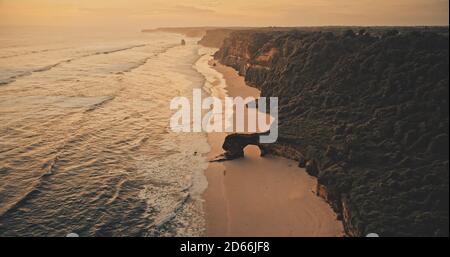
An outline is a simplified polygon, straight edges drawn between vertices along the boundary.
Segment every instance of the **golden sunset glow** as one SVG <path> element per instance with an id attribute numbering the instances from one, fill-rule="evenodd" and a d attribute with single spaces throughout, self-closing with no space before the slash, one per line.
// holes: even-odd
<path id="1" fill-rule="evenodd" d="M 100 27 L 144 27 L 148 28 L 163 26 L 311 26 L 334 25 L 448 25 L 448 8 L 449 2 L 445 0 L 380 0 L 376 1 L 368 0 L 287 0 L 265 1 L 251 0 L 247 1 L 231 0 L 181 0 L 177 1 L 157 0 L 23 0 L 0 0 L 0 25 L 36 25 L 59 26 Z"/>

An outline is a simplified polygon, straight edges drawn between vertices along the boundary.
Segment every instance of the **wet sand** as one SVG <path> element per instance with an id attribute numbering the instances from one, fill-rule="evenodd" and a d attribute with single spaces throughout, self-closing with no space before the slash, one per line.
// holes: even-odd
<path id="1" fill-rule="evenodd" d="M 223 162 L 211 162 L 205 172 L 208 182 L 208 187 L 203 195 L 205 201 L 204 205 L 207 223 L 206 236 L 343 236 L 343 230 L 342 223 L 336 219 L 336 215 L 328 204 L 314 193 L 316 186 L 316 179 L 308 175 L 304 169 L 298 168 L 295 161 L 273 156 L 259 157 L 259 149 L 254 146 L 248 146 L 245 150 L 245 158 Z M 218 64 L 214 68 L 223 75 L 227 85 L 228 96 L 258 96 L 260 91 L 246 85 L 243 77 L 238 76 L 236 71 L 231 68 Z M 208 141 L 212 149 L 207 158 L 212 160 L 223 152 L 221 147 L 226 133 L 208 133 Z"/>

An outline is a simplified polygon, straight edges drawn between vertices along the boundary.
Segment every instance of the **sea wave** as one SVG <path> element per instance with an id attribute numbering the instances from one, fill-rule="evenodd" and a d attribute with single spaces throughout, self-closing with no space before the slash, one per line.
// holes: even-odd
<path id="1" fill-rule="evenodd" d="M 0 129 L 1 135 L 0 168 L 0 236 L 32 235 L 37 236 L 63 236 L 71 232 L 86 236 L 124 236 L 147 235 L 178 236 L 201 235 L 205 228 L 200 196 L 207 185 L 203 172 L 208 164 L 205 154 L 210 150 L 204 134 L 184 134 L 172 133 L 168 127 L 171 112 L 167 105 L 174 96 L 192 96 L 192 88 L 200 86 L 204 78 L 191 67 L 199 57 L 196 51 L 198 47 L 192 39 L 186 46 L 180 46 L 180 36 L 158 35 L 158 43 L 152 42 L 136 51 L 123 51 L 123 55 L 110 55 L 106 58 L 87 58 L 75 63 L 72 56 L 71 65 L 54 69 L 65 62 L 58 61 L 52 65 L 33 69 L 44 74 L 22 80 L 15 86 L 0 88 Z M 98 55 L 105 55 L 105 51 L 94 51 Z M 118 69 L 123 74 L 115 74 Z M 137 47 L 143 44 L 132 44 Z"/>
<path id="2" fill-rule="evenodd" d="M 29 55 L 33 54 L 48 53 L 46 52 L 58 51 L 63 50 L 70 49 L 70 47 L 63 47 L 61 48 L 53 48 L 38 50 L 26 51 L 24 52 L 0 56 L 0 59 L 12 58 L 17 57 Z"/>
<path id="3" fill-rule="evenodd" d="M 129 67 L 121 71 L 115 73 L 117 74 L 121 74 L 133 71 L 134 70 L 139 68 L 144 65 L 150 60 L 159 56 L 159 55 L 164 53 L 168 51 L 172 48 L 180 45 L 178 44 L 173 44 L 156 51 L 155 52 L 155 53 L 148 57 L 146 57 L 138 61 Z"/>
<path id="4" fill-rule="evenodd" d="M 40 67 L 36 68 L 32 70 L 25 71 L 13 76 L 6 78 L 0 80 L 0 85 L 7 85 L 12 83 L 21 78 L 33 75 L 35 73 L 45 72 L 64 64 L 79 60 L 81 59 L 98 55 L 106 55 L 120 52 L 143 47 L 150 45 L 148 44 L 139 44 L 125 47 L 117 48 L 111 50 L 103 51 L 98 51 L 91 53 L 85 54 L 78 56 L 59 61 L 53 64 Z M 140 64 L 139 66 L 144 65 Z"/>

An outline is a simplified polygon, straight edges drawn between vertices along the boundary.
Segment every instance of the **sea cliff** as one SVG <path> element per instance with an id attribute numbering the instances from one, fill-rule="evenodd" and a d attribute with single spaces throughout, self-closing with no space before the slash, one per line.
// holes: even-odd
<path id="1" fill-rule="evenodd" d="M 322 31 L 282 30 L 255 30 L 235 31 L 227 36 L 215 57 L 220 63 L 233 67 L 243 76 L 248 84 L 261 90 L 261 96 L 274 96 L 279 98 L 279 138 L 278 143 L 264 146 L 269 153 L 283 156 L 300 161 L 299 165 L 318 178 L 317 193 L 328 201 L 343 221 L 346 232 L 349 236 L 362 236 L 372 232 L 385 236 L 449 236 L 449 219 L 448 140 L 449 122 L 449 75 L 448 34 L 411 30 L 378 30 L 375 34 L 362 29 L 357 31 L 351 30 Z"/>

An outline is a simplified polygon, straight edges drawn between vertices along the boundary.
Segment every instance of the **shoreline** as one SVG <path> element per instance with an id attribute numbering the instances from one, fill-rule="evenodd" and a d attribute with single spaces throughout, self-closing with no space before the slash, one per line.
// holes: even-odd
<path id="1" fill-rule="evenodd" d="M 263 158 L 259 157 L 259 149 L 255 146 L 247 146 L 245 150 L 245 158 L 223 162 L 210 162 L 204 173 L 208 181 L 208 186 L 203 194 L 206 223 L 206 236 L 344 236 L 343 224 L 337 220 L 336 215 L 326 201 L 318 196 L 314 191 L 317 185 L 317 180 L 307 174 L 305 170 L 297 167 L 297 162 L 280 157 L 268 156 Z M 258 89 L 246 85 L 243 77 L 239 76 L 235 70 L 213 61 L 216 65 L 210 67 L 221 74 L 226 84 L 225 90 L 228 96 L 235 97 L 240 96 L 244 98 L 248 96 L 259 97 Z M 207 139 L 212 151 L 207 154 L 207 160 L 212 160 L 223 152 L 222 145 L 227 133 L 207 133 Z"/>

